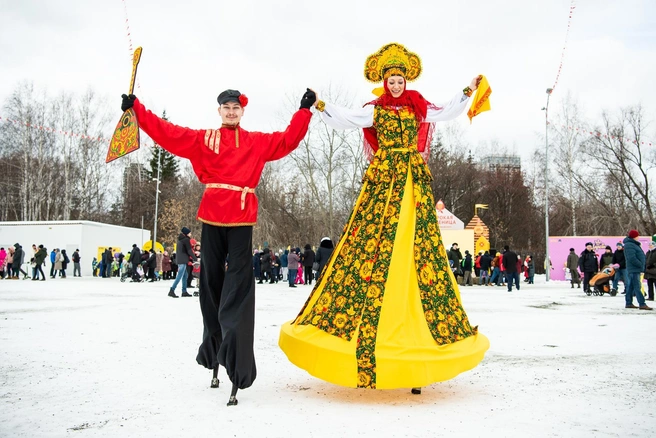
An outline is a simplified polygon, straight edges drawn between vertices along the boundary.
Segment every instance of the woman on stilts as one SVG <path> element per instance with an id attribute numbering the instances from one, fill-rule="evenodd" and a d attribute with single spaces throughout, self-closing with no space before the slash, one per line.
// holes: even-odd
<path id="1" fill-rule="evenodd" d="M 447 104 L 436 106 L 427 101 L 417 91 L 406 90 L 406 83 L 415 80 L 422 71 L 419 56 L 394 43 L 385 46 L 366 60 L 365 77 L 373 83 L 383 82 L 383 87 L 374 92 L 380 97 L 358 109 L 348 109 L 318 100 L 315 106 L 326 124 L 335 129 L 363 128 L 367 151 L 373 156 L 364 177 L 362 189 L 342 235 L 305 305 L 295 320 L 282 325 L 279 344 L 291 362 L 319 378 L 342 386 L 379 389 L 412 388 L 412 393 L 420 393 L 420 387 L 449 379 L 476 366 L 490 345 L 488 339 L 471 325 L 462 305 L 457 284 L 451 271 L 439 228 L 431 186 L 432 176 L 426 164 L 434 122 L 454 119 L 468 107 L 471 93 L 481 88 L 470 111 L 474 112 L 486 109 L 489 88 L 483 76 L 477 76 Z"/>

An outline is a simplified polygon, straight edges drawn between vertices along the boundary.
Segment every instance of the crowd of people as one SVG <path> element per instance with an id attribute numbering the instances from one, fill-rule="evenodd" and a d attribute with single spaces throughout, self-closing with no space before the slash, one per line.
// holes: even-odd
<path id="1" fill-rule="evenodd" d="M 631 230 L 623 240 L 616 243 L 615 252 L 610 245 L 605 247 L 605 252 L 599 257 L 594 249 L 593 242 L 587 242 L 583 251 L 578 256 L 575 249 L 571 247 L 566 263 L 566 268 L 570 276 L 571 288 L 576 284 L 579 289 L 583 282 L 583 291 L 587 293 L 591 292 L 591 280 L 598 273 L 609 267 L 613 268 L 612 292 L 617 293 L 620 279 L 624 286 L 624 290 L 620 293 L 625 295 L 625 308 L 638 308 L 644 310 L 653 310 L 645 301 L 654 301 L 654 291 L 656 284 L 656 242 L 650 241 L 648 250 L 645 254 L 638 239 L 639 235 L 638 230 Z M 647 281 L 647 299 L 642 292 L 642 273 Z M 638 307 L 633 304 L 633 297 L 638 301 Z"/>
<path id="2" fill-rule="evenodd" d="M 134 243 L 131 251 L 126 254 L 111 247 L 106 248 L 101 254 L 100 259 L 93 257 L 91 264 L 93 277 L 104 278 L 118 277 L 123 280 L 130 278 L 133 282 L 165 280 L 171 280 L 176 279 L 180 265 L 184 265 L 186 275 L 184 279 L 185 289 L 194 288 L 193 279 L 198 278 L 200 251 L 200 243 L 194 240 L 190 242 L 196 259 L 183 264 L 177 258 L 176 252 L 172 248 L 162 251 L 156 251 L 143 248 L 141 249 Z M 68 270 L 72 263 L 73 277 L 81 277 L 81 259 L 80 250 L 76 249 L 70 256 L 65 249 L 55 248 L 49 252 L 43 245 L 33 244 L 31 251 L 25 251 L 19 242 L 7 248 L 0 247 L 0 279 L 45 281 L 48 274 L 51 279 L 66 279 Z M 43 268 L 50 264 L 49 274 Z"/>
<path id="3" fill-rule="evenodd" d="M 262 250 L 254 249 L 252 263 L 254 276 L 258 284 L 266 282 L 273 284 L 279 281 L 288 282 L 290 288 L 294 288 L 299 284 L 312 285 L 312 282 L 317 280 L 332 254 L 334 247 L 332 240 L 328 237 L 323 237 L 315 252 L 309 243 L 305 245 L 303 249 L 290 245 L 288 249 L 281 249 L 276 252 L 267 247 Z"/>
<path id="4" fill-rule="evenodd" d="M 11 247 L 6 248 L 0 247 L 0 278 L 17 280 L 21 278 L 21 274 L 23 280 L 31 279 L 33 281 L 46 281 L 46 276 L 43 269 L 48 259 L 51 265 L 50 274 L 50 279 L 61 278 L 67 278 L 67 270 L 70 263 L 73 263 L 73 276 L 77 277 L 81 276 L 79 249 L 76 249 L 70 257 L 65 249 L 56 248 L 52 250 L 49 257 L 47 250 L 42 244 L 38 245 L 32 244 L 31 251 L 26 252 L 20 243 L 16 243 Z M 28 272 L 22 268 L 24 264 L 27 264 Z"/>
<path id="5" fill-rule="evenodd" d="M 447 254 L 451 269 L 458 283 L 465 286 L 473 286 L 475 283 L 474 279 L 478 279 L 476 283 L 480 286 L 491 286 L 495 285 L 501 287 L 506 286 L 510 293 L 514 284 L 517 290 L 520 290 L 520 276 L 526 284 L 534 284 L 535 266 L 532 255 L 526 255 L 525 257 L 512 251 L 507 244 L 501 252 L 494 249 L 487 251 L 480 251 L 474 258 L 467 249 L 463 257 L 457 243 L 453 243 Z"/>

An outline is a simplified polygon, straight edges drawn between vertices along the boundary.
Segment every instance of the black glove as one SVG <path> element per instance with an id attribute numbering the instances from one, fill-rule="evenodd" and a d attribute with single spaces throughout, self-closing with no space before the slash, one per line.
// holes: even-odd
<path id="1" fill-rule="evenodd" d="M 302 108 L 309 109 L 316 101 L 316 93 L 308 88 L 307 89 L 301 100 L 300 109 L 304 109 Z"/>
<path id="2" fill-rule="evenodd" d="M 128 109 L 133 107 L 136 96 L 132 94 L 129 95 L 123 94 L 122 97 L 121 111 L 127 111 Z"/>

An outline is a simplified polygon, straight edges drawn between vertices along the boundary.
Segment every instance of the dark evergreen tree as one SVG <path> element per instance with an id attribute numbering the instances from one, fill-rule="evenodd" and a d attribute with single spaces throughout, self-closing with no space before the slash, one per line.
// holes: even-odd
<path id="1" fill-rule="evenodd" d="M 178 158 L 169 152 L 158 146 L 152 147 L 152 149 L 148 173 L 149 178 L 157 178 L 158 158 L 158 153 L 161 154 L 160 159 L 161 164 L 160 175 L 162 182 L 173 182 L 177 180 L 179 167 Z M 167 120 L 166 111 L 163 111 L 162 119 Z"/>

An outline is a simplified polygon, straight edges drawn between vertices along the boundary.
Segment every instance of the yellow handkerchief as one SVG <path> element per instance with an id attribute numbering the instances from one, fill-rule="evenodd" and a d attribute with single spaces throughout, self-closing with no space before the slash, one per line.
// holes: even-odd
<path id="1" fill-rule="evenodd" d="M 472 118 L 476 116 L 482 112 L 487 111 L 491 109 L 489 98 L 492 91 L 485 76 L 481 75 L 482 77 L 470 108 L 467 114 L 469 118 L 471 124 Z"/>

